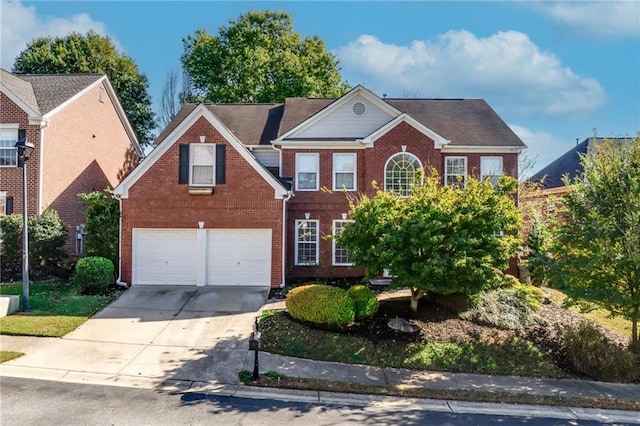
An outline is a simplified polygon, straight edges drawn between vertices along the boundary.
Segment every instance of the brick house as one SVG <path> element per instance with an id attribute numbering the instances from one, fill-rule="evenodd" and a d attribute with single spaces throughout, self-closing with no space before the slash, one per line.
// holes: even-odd
<path id="1" fill-rule="evenodd" d="M 137 163 L 143 152 L 107 77 L 95 74 L 51 75 L 19 75 L 0 69 L 0 215 L 22 212 L 22 168 L 18 167 L 17 153 L 14 145 L 22 137 L 36 146 L 27 163 L 28 215 L 40 215 L 47 207 L 57 210 L 70 235 L 65 249 L 73 254 L 82 248 L 77 239 L 77 227 L 84 223 L 84 211 L 77 194 L 116 186 Z"/>
<path id="2" fill-rule="evenodd" d="M 341 278 L 363 276 L 364 271 L 351 267 L 347 254 L 329 238 L 348 222 L 348 194 L 372 193 L 372 180 L 388 190 L 403 191 L 414 178 L 417 168 L 436 168 L 445 184 L 470 175 L 478 177 L 506 174 L 517 176 L 518 153 L 526 146 L 483 100 L 382 99 L 359 85 L 339 99 L 292 98 L 277 104 L 186 104 L 156 141 L 154 150 L 114 191 L 122 206 L 120 280 L 130 284 L 249 285 L 282 286 L 288 281 L 301 278 Z"/>

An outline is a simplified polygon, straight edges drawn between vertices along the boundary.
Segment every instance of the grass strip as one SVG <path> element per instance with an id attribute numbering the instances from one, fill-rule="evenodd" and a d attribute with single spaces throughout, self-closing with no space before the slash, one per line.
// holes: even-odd
<path id="1" fill-rule="evenodd" d="M 0 351 L 0 363 L 3 363 L 22 356 L 24 355 L 24 353 L 11 351 Z"/>

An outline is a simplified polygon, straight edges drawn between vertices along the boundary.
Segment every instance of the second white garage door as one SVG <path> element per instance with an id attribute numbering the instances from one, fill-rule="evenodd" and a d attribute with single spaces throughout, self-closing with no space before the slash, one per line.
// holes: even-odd
<path id="1" fill-rule="evenodd" d="M 134 229 L 133 270 L 134 284 L 151 285 L 175 284 L 194 285 L 245 286 L 271 286 L 271 229 Z"/>

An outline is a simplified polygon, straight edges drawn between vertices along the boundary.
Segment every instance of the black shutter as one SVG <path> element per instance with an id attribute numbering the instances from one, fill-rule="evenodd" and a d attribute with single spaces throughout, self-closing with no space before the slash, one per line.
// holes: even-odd
<path id="1" fill-rule="evenodd" d="M 189 184 L 189 154 L 190 156 L 189 144 L 179 144 L 179 175 L 178 184 Z"/>
<path id="2" fill-rule="evenodd" d="M 7 196 L 5 200 L 5 213 L 6 215 L 10 215 L 13 214 L 13 196 Z"/>
<path id="3" fill-rule="evenodd" d="M 216 165 L 215 163 L 216 171 L 215 169 L 216 176 L 216 184 L 224 184 L 226 175 L 225 165 L 226 161 L 226 145 L 222 144 L 216 144 Z"/>
<path id="4" fill-rule="evenodd" d="M 26 129 L 18 129 L 18 139 L 16 139 L 20 142 L 24 142 L 26 139 Z M 18 156 L 17 163 L 17 167 L 22 168 L 23 166 L 23 160 L 19 157 Z"/>

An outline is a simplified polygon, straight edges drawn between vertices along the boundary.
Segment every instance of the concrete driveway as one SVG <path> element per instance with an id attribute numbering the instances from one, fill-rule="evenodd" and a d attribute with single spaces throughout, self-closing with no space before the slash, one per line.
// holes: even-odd
<path id="1" fill-rule="evenodd" d="M 239 287 L 137 286 L 127 290 L 116 300 L 77 329 L 60 339 L 52 339 L 24 356 L 2 365 L 3 374 L 12 375 L 11 370 L 23 377 L 28 376 L 44 379 L 102 383 L 106 381 L 129 386 L 151 381 L 163 385 L 189 386 L 195 382 L 234 384 L 238 382 L 238 374 L 249 355 L 248 340 L 256 319 L 268 296 L 269 288 Z"/>

